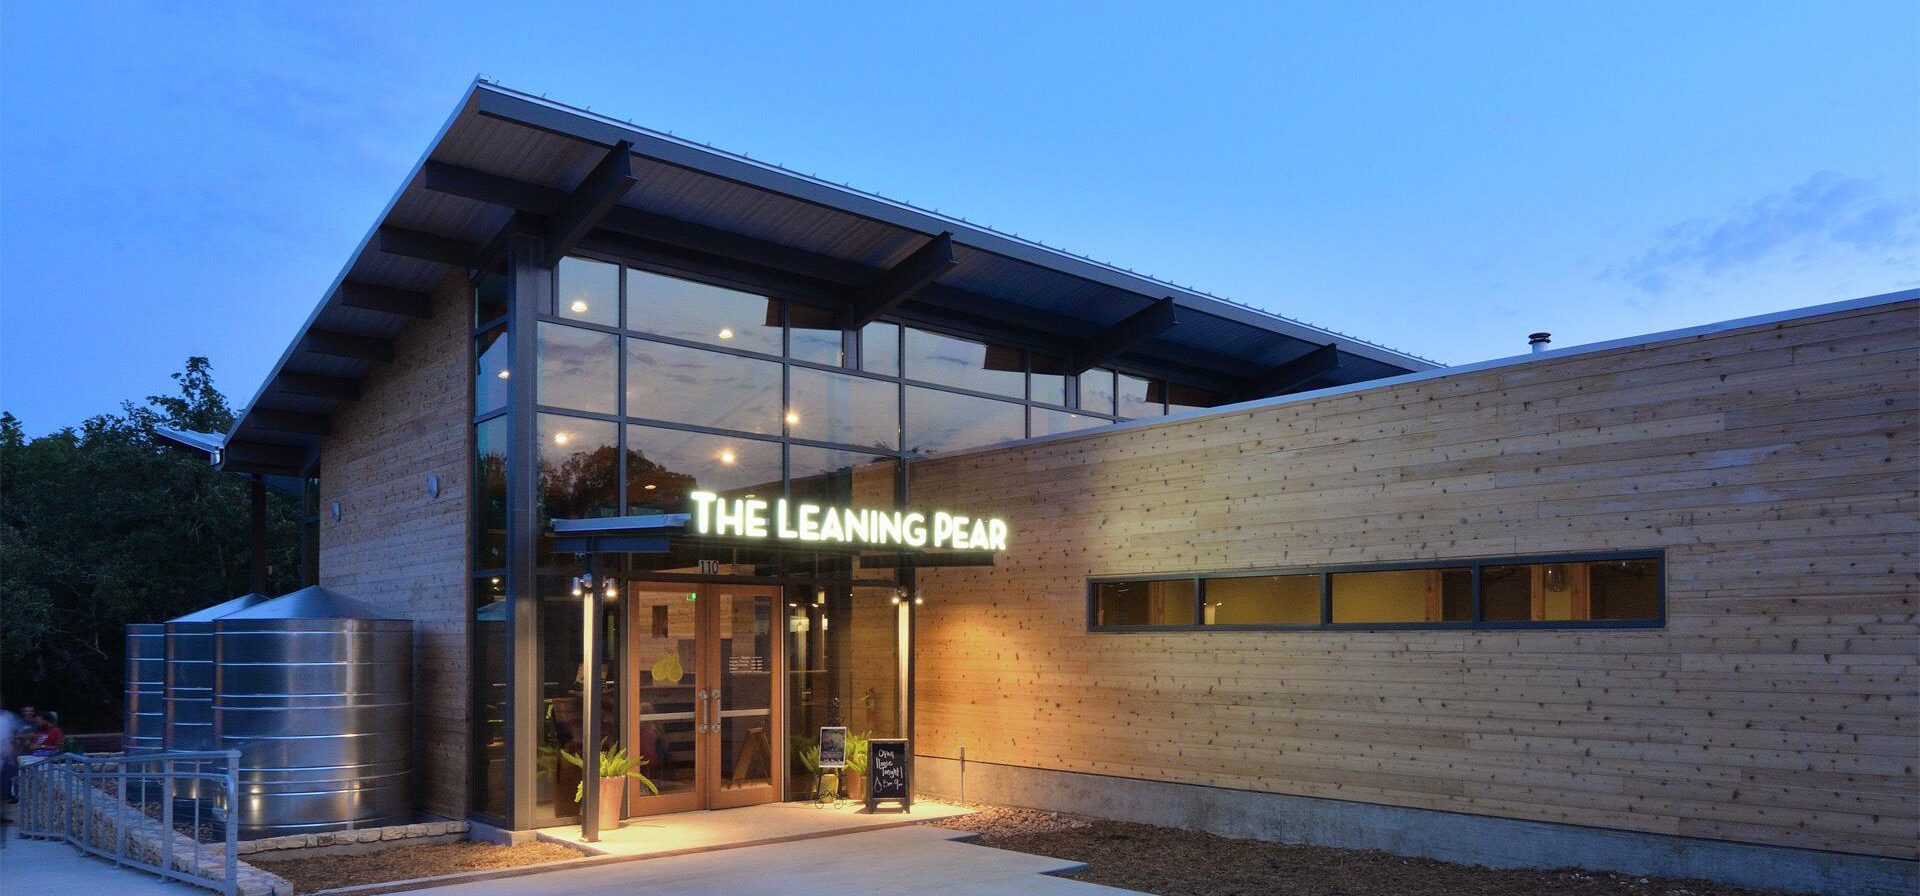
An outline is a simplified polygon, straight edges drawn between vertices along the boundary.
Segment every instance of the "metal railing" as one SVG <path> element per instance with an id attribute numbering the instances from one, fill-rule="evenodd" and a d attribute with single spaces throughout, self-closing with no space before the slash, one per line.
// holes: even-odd
<path id="1" fill-rule="evenodd" d="M 66 754 L 23 763 L 18 780 L 19 799 L 18 836 L 63 841 L 116 864 L 207 887 L 229 896 L 237 894 L 237 824 L 228 809 L 237 803 L 238 750 L 90 756 Z"/>

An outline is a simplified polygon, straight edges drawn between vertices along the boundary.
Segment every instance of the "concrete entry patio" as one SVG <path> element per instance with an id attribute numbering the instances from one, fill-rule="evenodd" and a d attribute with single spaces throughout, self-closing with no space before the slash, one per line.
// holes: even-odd
<path id="1" fill-rule="evenodd" d="M 700 851 L 633 861 L 600 862 L 541 873 L 536 881 L 523 875 L 441 887 L 432 891 L 441 896 L 505 896 L 535 891 L 562 896 L 625 896 L 641 892 L 656 896 L 723 894 L 727 896 L 787 896 L 794 893 L 937 894 L 941 896 L 1012 896 L 1018 894 L 1053 896 L 1138 896 L 1128 891 L 1051 876 L 1083 867 L 1080 863 L 960 843 L 967 832 L 915 825 L 814 836 L 753 847 Z"/>
<path id="2" fill-rule="evenodd" d="M 598 842 L 582 841 L 578 826 L 540 830 L 540 838 L 567 844 L 596 854 L 632 857 L 657 857 L 731 849 L 895 827 L 966 814 L 970 809 L 943 802 L 917 801 L 908 813 L 889 808 L 869 814 L 862 804 L 850 801 L 830 804 L 788 802 L 714 811 L 703 810 L 627 819 L 620 828 L 601 832 Z"/>

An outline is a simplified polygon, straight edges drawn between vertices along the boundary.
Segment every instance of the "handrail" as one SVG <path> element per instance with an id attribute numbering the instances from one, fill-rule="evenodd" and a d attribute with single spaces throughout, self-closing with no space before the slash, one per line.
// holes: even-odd
<path id="1" fill-rule="evenodd" d="M 19 781 L 18 836 L 62 841 L 115 863 L 217 890 L 226 896 L 236 896 L 238 887 L 238 823 L 230 808 L 237 806 L 238 750 L 96 755 L 62 754 L 39 759 L 23 758 Z M 219 824 L 224 849 L 217 853 L 205 842 L 210 820 Z M 192 814 L 191 833 L 177 825 L 176 804 L 183 804 Z M 191 796 L 179 797 L 177 783 L 182 781 L 205 782 L 188 790 Z M 191 840 L 191 855 L 176 854 L 180 840 Z"/>

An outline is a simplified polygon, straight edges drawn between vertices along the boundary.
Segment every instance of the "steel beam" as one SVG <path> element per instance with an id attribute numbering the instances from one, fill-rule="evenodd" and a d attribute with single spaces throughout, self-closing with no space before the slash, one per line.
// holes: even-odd
<path id="1" fill-rule="evenodd" d="M 888 270 L 858 294 L 842 313 L 842 326 L 846 329 L 858 329 L 908 300 L 956 265 L 951 232 L 942 232 L 927 242 L 896 266 Z"/>
<path id="2" fill-rule="evenodd" d="M 1171 297 L 1166 297 L 1116 323 L 1105 328 L 1087 340 L 1073 352 L 1072 370 L 1078 374 L 1110 360 L 1178 324 L 1175 300 Z"/>
<path id="3" fill-rule="evenodd" d="M 545 232 L 545 266 L 553 267 L 576 246 L 637 181 L 632 168 L 632 142 L 622 141 L 611 148 L 607 154 L 581 182 L 561 206 L 552 214 Z"/>
<path id="4" fill-rule="evenodd" d="M 254 409 L 246 415 L 248 423 L 267 431 L 307 435 L 325 436 L 330 434 L 330 418 L 324 415 L 265 409 Z"/>
<path id="5" fill-rule="evenodd" d="M 300 342 L 301 349 L 308 352 L 375 363 L 390 363 L 393 358 L 393 344 L 390 340 L 377 337 L 323 330 L 309 330 Z"/>
<path id="6" fill-rule="evenodd" d="M 337 295 L 339 303 L 344 306 L 417 319 L 426 319 L 432 317 L 431 296 L 426 293 L 349 280 L 342 283 Z"/>
<path id="7" fill-rule="evenodd" d="M 457 268 L 466 268 L 472 266 L 479 247 L 465 240 L 419 231 L 382 225 L 376 233 L 379 252 L 437 263 Z"/>
<path id="8" fill-rule="evenodd" d="M 1237 400 L 1249 400 L 1283 394 L 1293 391 L 1335 371 L 1341 364 L 1337 344 L 1325 344 L 1298 357 L 1248 379 L 1237 392 Z"/>
<path id="9" fill-rule="evenodd" d="M 308 373 L 282 372 L 272 380 L 274 391 L 284 394 L 343 401 L 356 401 L 360 396 L 360 383 L 357 379 Z"/>

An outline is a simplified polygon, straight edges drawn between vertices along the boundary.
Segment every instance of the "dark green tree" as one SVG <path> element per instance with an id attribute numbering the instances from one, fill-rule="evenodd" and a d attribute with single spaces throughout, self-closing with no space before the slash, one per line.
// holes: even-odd
<path id="1" fill-rule="evenodd" d="M 124 689 L 124 625 L 134 622 L 159 622 L 246 592 L 249 582 L 249 485 L 246 477 L 214 470 L 203 456 L 167 448 L 154 434 L 155 425 L 222 434 L 233 424 L 233 412 L 214 385 L 209 360 L 194 356 L 174 378 L 174 392 L 123 403 L 119 413 L 102 414 L 44 436 L 27 440 L 15 415 L 0 411 L 0 670 L 7 700 L 60 710 L 69 730 L 118 730 Z M 291 496 L 269 491 L 270 594 L 298 587 L 298 501 Z"/>

